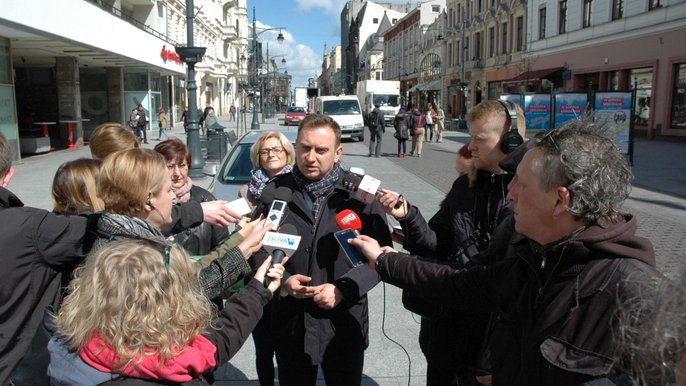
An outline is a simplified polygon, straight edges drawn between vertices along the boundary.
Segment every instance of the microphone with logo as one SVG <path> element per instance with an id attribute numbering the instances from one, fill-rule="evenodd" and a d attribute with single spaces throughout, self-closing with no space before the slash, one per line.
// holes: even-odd
<path id="1" fill-rule="evenodd" d="M 358 215 L 353 211 L 349 209 L 344 209 L 336 215 L 336 223 L 341 230 L 334 233 L 334 236 L 339 244 L 344 253 L 351 268 L 367 263 L 368 260 L 359 249 L 352 246 L 348 243 L 349 239 L 357 237 L 362 227 L 362 223 Z"/>
<path id="2" fill-rule="evenodd" d="M 286 224 L 278 230 L 279 232 L 268 231 L 261 242 L 264 249 L 267 250 L 272 257 L 272 266 L 275 264 L 280 264 L 282 260 L 285 256 L 291 256 L 298 248 L 301 238 L 297 233 L 297 229 L 292 224 Z M 269 284 L 271 279 L 265 277 L 264 284 L 266 288 Z"/>
<path id="3" fill-rule="evenodd" d="M 270 226 L 272 227 L 272 230 L 277 230 L 281 221 L 285 216 L 288 203 L 291 201 L 292 194 L 292 190 L 290 188 L 282 186 L 282 187 L 277 188 L 270 208 L 266 218 L 265 227 Z"/>

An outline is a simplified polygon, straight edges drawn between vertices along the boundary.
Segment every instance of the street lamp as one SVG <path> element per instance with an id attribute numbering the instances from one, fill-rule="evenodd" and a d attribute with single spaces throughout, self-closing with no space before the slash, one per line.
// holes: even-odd
<path id="1" fill-rule="evenodd" d="M 194 16 L 193 12 L 194 8 L 193 0 L 186 0 L 187 36 L 187 47 L 175 47 L 176 52 L 182 60 L 186 63 L 188 68 L 187 72 L 188 76 L 187 84 L 188 102 L 188 126 L 187 145 L 191 153 L 191 162 L 189 166 L 189 176 L 195 178 L 199 178 L 203 177 L 202 169 L 205 163 L 202 154 L 200 143 L 198 111 L 196 101 L 196 87 L 194 64 L 201 61 L 206 49 L 205 47 L 193 47 L 193 24 Z"/>
<path id="2" fill-rule="evenodd" d="M 253 24 L 252 28 L 253 48 L 253 62 L 254 66 L 253 71 L 253 76 L 251 80 L 251 86 L 253 90 L 253 116 L 251 126 L 251 130 L 260 130 L 260 125 L 257 114 L 257 104 L 256 97 L 258 82 L 258 62 L 257 41 L 258 35 L 271 30 L 279 30 L 279 33 L 277 37 L 277 42 L 282 43 L 285 39 L 281 31 L 283 27 L 268 28 L 264 29 L 258 33 L 256 30 L 256 16 L 255 7 L 253 7 Z"/>

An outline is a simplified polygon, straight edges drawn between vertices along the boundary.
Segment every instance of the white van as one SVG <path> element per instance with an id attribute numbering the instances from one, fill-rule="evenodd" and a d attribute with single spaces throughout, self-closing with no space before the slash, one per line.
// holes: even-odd
<path id="1" fill-rule="evenodd" d="M 346 96 L 322 96 L 317 98 L 316 107 L 316 113 L 328 115 L 338 123 L 341 129 L 341 138 L 356 138 L 360 141 L 364 141 L 364 122 L 359 101 L 357 96 L 351 95 Z"/>

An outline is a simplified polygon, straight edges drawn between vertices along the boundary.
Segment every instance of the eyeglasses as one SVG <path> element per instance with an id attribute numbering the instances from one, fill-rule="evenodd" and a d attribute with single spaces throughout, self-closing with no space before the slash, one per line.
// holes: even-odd
<path id="1" fill-rule="evenodd" d="M 277 156 L 281 154 L 284 150 L 284 148 L 280 146 L 278 146 L 271 148 L 267 148 L 261 149 L 259 150 L 259 154 L 263 156 L 266 155 L 267 155 L 271 152 L 275 155 Z"/>
<path id="2" fill-rule="evenodd" d="M 180 163 L 182 164 L 166 164 L 166 168 L 170 171 L 171 171 L 178 168 L 180 170 L 186 169 L 189 166 L 185 163 Z"/>

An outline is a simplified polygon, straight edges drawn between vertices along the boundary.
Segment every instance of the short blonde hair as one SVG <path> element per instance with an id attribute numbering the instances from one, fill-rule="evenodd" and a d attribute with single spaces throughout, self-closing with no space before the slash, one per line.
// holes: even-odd
<path id="1" fill-rule="evenodd" d="M 57 170 L 52 183 L 52 195 L 54 202 L 54 207 L 57 212 L 64 214 L 76 214 L 86 212 L 101 212 L 104 208 L 104 204 L 97 194 L 97 184 L 101 161 L 93 159 L 83 158 L 63 163 Z"/>
<path id="2" fill-rule="evenodd" d="M 113 213 L 131 216 L 135 216 L 144 211 L 145 202 L 152 195 L 157 195 L 162 189 L 169 178 L 164 157 L 153 150 L 139 148 L 117 152 L 105 158 L 102 165 L 98 183 L 98 194 L 105 204 L 105 210 Z"/>
<path id="3" fill-rule="evenodd" d="M 145 356 L 159 355 L 162 363 L 177 356 L 189 343 L 207 327 L 216 313 L 211 303 L 203 294 L 188 255 L 180 246 L 170 245 L 164 240 L 135 240 L 113 241 L 87 257 L 83 266 L 77 269 L 56 319 L 58 334 L 65 339 L 70 349 L 77 350 L 84 347 L 96 336 L 103 340 L 115 353 L 119 360 L 114 369 L 136 364 L 136 356 L 140 362 Z M 165 267 L 165 254 L 168 250 L 168 267 Z"/>
<path id="4" fill-rule="evenodd" d="M 287 157 L 286 163 L 293 166 L 294 162 L 295 151 L 293 146 L 283 133 L 272 131 L 264 134 L 255 142 L 251 148 L 250 154 L 252 163 L 254 168 L 260 167 L 260 158 L 259 151 L 262 146 L 268 139 L 273 138 L 277 139 L 280 143 L 286 153 Z"/>
<path id="5" fill-rule="evenodd" d="M 92 158 L 101 160 L 110 154 L 123 150 L 131 149 L 139 147 L 139 143 L 132 131 L 126 128 L 122 124 L 111 122 L 98 125 L 91 135 L 89 142 Z"/>
<path id="6" fill-rule="evenodd" d="M 486 100 L 477 105 L 469 111 L 467 118 L 468 123 L 474 122 L 489 123 L 488 129 L 501 135 L 510 129 L 509 120 L 509 113 L 506 107 L 497 100 Z M 524 113 L 519 105 L 514 104 L 517 114 L 517 130 L 523 138 L 526 133 L 526 123 Z"/>

